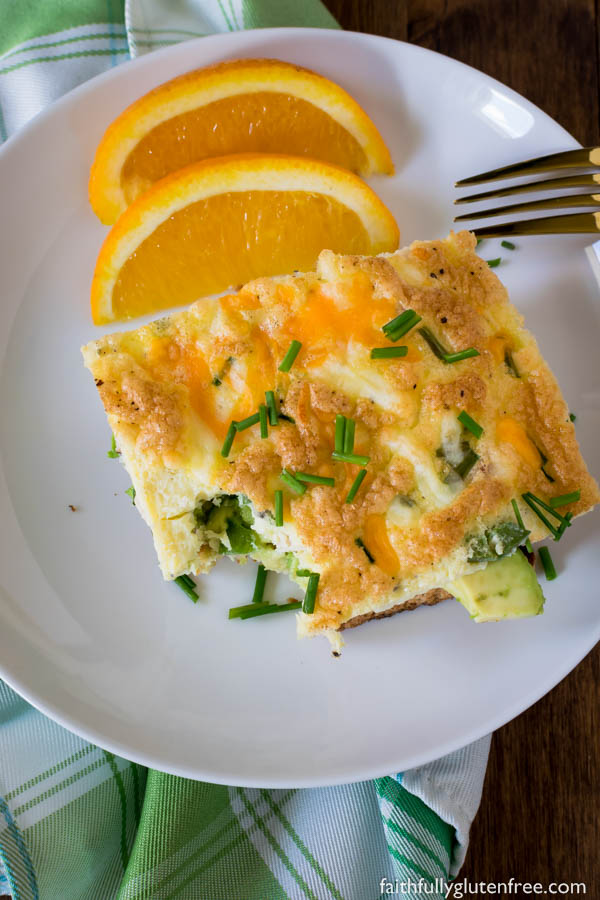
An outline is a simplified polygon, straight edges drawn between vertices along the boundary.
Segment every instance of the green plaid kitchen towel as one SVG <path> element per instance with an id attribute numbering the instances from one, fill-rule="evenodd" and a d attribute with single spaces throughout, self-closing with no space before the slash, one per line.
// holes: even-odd
<path id="1" fill-rule="evenodd" d="M 324 900 L 369 900 L 388 895 L 407 898 L 419 895 L 418 884 L 424 879 L 426 896 L 443 898 L 446 879 L 457 874 L 467 849 L 469 828 L 479 803 L 489 748 L 489 736 L 430 765 L 370 782 L 319 789 L 265 790 L 212 785 L 148 770 L 85 741 L 43 716 L 0 681 L 0 891 L 18 900 L 134 900 L 184 898 L 203 900 L 275 900 L 281 898 Z M 129 58 L 178 41 L 229 30 L 283 25 L 337 27 L 337 23 L 317 0 L 130 0 L 124 5 L 116 0 L 20 0 L 19 4 L 0 0 L 0 139 L 4 140 L 46 105 L 81 82 Z"/>

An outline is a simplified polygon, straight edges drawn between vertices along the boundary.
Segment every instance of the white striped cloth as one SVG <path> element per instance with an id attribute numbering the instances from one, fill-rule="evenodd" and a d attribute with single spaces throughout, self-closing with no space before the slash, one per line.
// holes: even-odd
<path id="1" fill-rule="evenodd" d="M 184 897 L 215 900 L 222 897 L 363 900 L 380 896 L 380 882 L 432 880 L 455 875 L 465 858 L 470 824 L 478 808 L 491 738 L 487 737 L 432 764 L 375 781 L 322 789 L 287 791 L 224 788 L 150 771 L 92 745 L 41 715 L 0 682 L 0 891 L 11 892 L 15 900 L 92 900 Z M 55 99 L 89 78 L 138 54 L 197 36 L 250 27 L 286 25 L 337 26 L 317 0 L 127 0 L 124 10 L 119 0 L 51 0 L 44 4 L 0 5 L 0 140 L 4 140 Z M 438 888 L 426 896 L 443 897 Z"/>

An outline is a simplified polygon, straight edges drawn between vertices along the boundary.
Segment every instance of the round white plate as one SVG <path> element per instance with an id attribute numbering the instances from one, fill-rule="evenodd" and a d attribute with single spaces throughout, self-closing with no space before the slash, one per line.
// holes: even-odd
<path id="1" fill-rule="evenodd" d="M 548 601 L 544 617 L 476 627 L 459 604 L 450 601 L 347 632 L 344 655 L 334 660 L 325 639 L 297 642 L 293 615 L 229 622 L 226 608 L 248 601 L 256 570 L 224 561 L 201 584 L 201 599 L 195 607 L 175 586 L 161 581 L 149 531 L 124 493 L 129 481 L 119 463 L 106 457 L 111 435 L 91 377 L 82 364 L 79 346 L 104 332 L 92 325 L 88 304 L 90 277 L 105 232 L 87 205 L 87 177 L 94 150 L 107 124 L 130 102 L 164 80 L 201 65 L 242 56 L 277 57 L 313 68 L 344 85 L 371 114 L 391 149 L 398 175 L 371 181 L 400 223 L 403 243 L 445 235 L 451 226 L 455 179 L 530 156 L 578 146 L 562 128 L 510 89 L 459 63 L 420 48 L 372 36 L 331 31 L 277 29 L 202 38 L 155 53 L 94 79 L 51 107 L 0 150 L 0 196 L 2 200 L 0 343 L 1 478 L 0 483 L 0 672 L 7 682 L 45 713 L 86 738 L 130 759 L 173 773 L 216 782 L 250 786 L 312 786 L 370 778 L 427 762 L 502 725 L 547 692 L 588 652 L 600 635 L 597 516 L 585 517 L 552 550 L 561 577 L 544 587 Z M 498 271 L 553 366 L 577 420 L 578 437 L 592 471 L 600 472 L 599 308 L 597 288 L 584 256 L 585 237 L 520 239 L 513 254 L 490 241 L 483 255 L 505 257 Z M 275 588 L 284 598 L 293 592 L 283 579 Z"/>

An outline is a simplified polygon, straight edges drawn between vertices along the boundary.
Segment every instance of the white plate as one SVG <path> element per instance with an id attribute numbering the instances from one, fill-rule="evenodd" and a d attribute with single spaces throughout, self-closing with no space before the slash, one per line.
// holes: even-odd
<path id="1" fill-rule="evenodd" d="M 561 577 L 544 587 L 549 601 L 543 618 L 476 627 L 457 603 L 447 602 L 350 631 L 342 659 L 332 659 L 325 639 L 297 642 L 293 615 L 228 622 L 226 608 L 248 601 L 255 566 L 238 567 L 224 560 L 203 582 L 197 606 L 159 576 L 150 533 L 123 492 L 129 483 L 122 467 L 106 457 L 110 433 L 91 378 L 82 365 L 79 346 L 103 332 L 91 324 L 87 298 L 95 257 L 105 232 L 87 206 L 87 177 L 94 150 L 107 124 L 124 106 L 160 82 L 200 65 L 238 56 L 274 56 L 314 68 L 344 85 L 372 115 L 392 150 L 398 175 L 372 181 L 401 224 L 403 241 L 445 235 L 451 226 L 454 179 L 529 156 L 577 146 L 564 130 L 526 100 L 478 72 L 429 51 L 378 37 L 333 31 L 281 29 L 238 33 L 201 39 L 157 52 L 96 78 L 50 108 L 0 150 L 2 304 L 0 310 L 1 405 L 0 560 L 0 664 L 3 677 L 27 699 L 68 728 L 121 755 L 175 774 L 237 785 L 312 786 L 378 776 L 429 761 L 500 726 L 550 690 L 589 650 L 599 637 L 597 517 L 587 516 L 552 549 Z M 600 472 L 599 309 L 596 287 L 583 252 L 587 238 L 523 239 L 498 270 L 552 364 L 577 418 L 578 436 L 591 469 Z M 283 581 L 276 588 L 283 597 L 292 593 Z M 496 241 L 484 255 L 499 256 Z"/>

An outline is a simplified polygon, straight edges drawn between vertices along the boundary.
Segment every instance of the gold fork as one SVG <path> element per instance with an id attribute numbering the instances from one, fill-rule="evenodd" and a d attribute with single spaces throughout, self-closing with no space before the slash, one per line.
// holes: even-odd
<path id="1" fill-rule="evenodd" d="M 595 207 L 599 211 L 537 217 L 470 229 L 480 238 L 520 235 L 590 233 L 600 232 L 600 193 L 582 192 L 514 203 L 456 216 L 454 222 L 468 222 L 493 216 L 502 216 L 533 211 Z M 518 184 L 459 197 L 455 200 L 455 204 L 473 203 L 517 194 L 578 187 L 595 187 L 596 191 L 600 191 L 600 147 L 590 147 L 550 154 L 492 170 L 460 180 L 454 185 L 459 188 L 481 184 L 485 182 L 574 168 L 594 168 L 596 173 L 577 174 Z"/>

